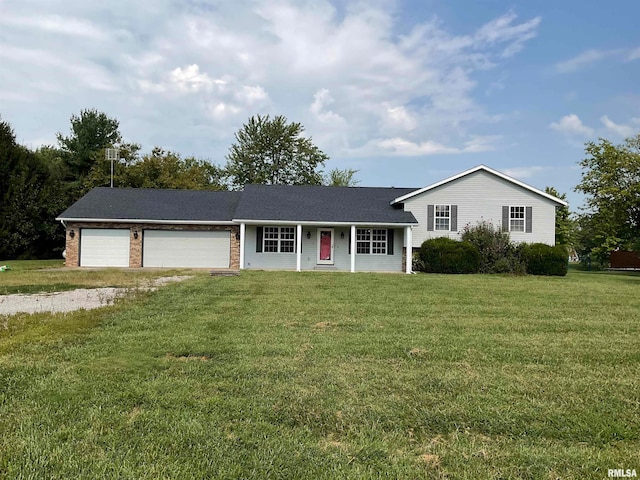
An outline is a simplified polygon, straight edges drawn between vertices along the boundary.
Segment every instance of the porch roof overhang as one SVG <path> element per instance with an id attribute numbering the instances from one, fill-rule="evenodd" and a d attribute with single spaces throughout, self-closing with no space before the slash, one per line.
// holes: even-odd
<path id="1" fill-rule="evenodd" d="M 356 221 L 352 222 L 338 221 L 309 221 L 287 220 L 266 220 L 244 219 L 234 219 L 234 223 L 239 224 L 243 223 L 247 225 L 289 225 L 318 226 L 318 227 L 325 226 L 373 226 L 396 227 L 407 227 L 417 225 L 417 222 L 376 222 Z"/>

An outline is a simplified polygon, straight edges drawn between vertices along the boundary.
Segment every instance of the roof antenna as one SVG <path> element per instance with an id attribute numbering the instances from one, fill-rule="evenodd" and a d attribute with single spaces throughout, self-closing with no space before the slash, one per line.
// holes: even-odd
<path id="1" fill-rule="evenodd" d="M 106 158 L 106 160 L 111 162 L 111 171 L 110 184 L 110 188 L 113 188 L 114 184 L 114 161 L 118 159 L 119 149 L 115 148 L 107 148 L 105 152 Z"/>

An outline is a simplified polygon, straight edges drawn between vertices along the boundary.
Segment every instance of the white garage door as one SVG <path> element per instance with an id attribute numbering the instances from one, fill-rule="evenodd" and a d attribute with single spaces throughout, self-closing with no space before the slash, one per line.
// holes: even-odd
<path id="1" fill-rule="evenodd" d="M 180 231 L 158 230 L 145 230 L 143 238 L 143 267 L 180 267 L 203 268 L 229 268 L 230 262 L 230 231 Z"/>
<path id="2" fill-rule="evenodd" d="M 81 229 L 80 246 L 80 266 L 95 267 L 129 267 L 130 234 L 129 229 L 85 229 Z"/>

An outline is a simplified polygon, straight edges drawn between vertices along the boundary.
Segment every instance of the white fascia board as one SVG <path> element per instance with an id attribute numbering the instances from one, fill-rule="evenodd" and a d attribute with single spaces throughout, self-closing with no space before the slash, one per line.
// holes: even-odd
<path id="1" fill-rule="evenodd" d="M 324 221 L 306 221 L 286 220 L 288 221 L 280 220 L 256 220 L 234 219 L 234 223 L 244 223 L 254 225 L 293 225 L 316 226 L 349 226 L 353 225 L 358 226 L 395 226 L 402 227 L 417 225 L 417 222 L 409 223 L 405 222 L 401 223 L 396 223 L 390 222 L 386 223 L 378 222 L 346 222 Z"/>
<path id="2" fill-rule="evenodd" d="M 174 220 L 159 220 L 137 219 L 116 219 L 112 218 L 108 219 L 92 218 L 75 218 L 59 217 L 55 220 L 67 222 L 90 223 L 122 223 L 145 224 L 161 224 L 184 225 L 235 225 L 236 223 L 232 221 L 218 221 Z"/>
<path id="3" fill-rule="evenodd" d="M 390 202 L 391 205 L 405 201 L 407 199 L 438 187 L 478 171 L 483 170 L 507 181 L 553 201 L 563 206 L 569 206 L 568 202 L 546 193 L 500 172 L 484 165 L 480 165 L 448 178 L 418 190 L 397 198 Z"/>

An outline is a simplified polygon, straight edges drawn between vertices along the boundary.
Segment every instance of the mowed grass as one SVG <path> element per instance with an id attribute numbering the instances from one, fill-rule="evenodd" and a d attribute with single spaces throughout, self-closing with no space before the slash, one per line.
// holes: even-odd
<path id="1" fill-rule="evenodd" d="M 115 306 L 91 312 L 8 317 L 0 331 L 0 477 L 17 478 L 452 478 L 603 479 L 610 468 L 640 468 L 640 276 L 572 272 L 563 278 L 525 277 L 262 272 L 244 272 L 238 277 L 201 277 L 121 300 Z"/>

